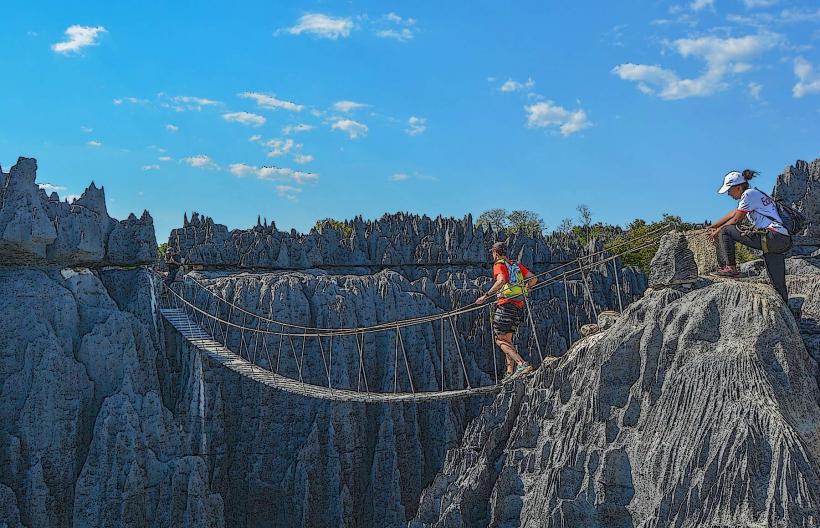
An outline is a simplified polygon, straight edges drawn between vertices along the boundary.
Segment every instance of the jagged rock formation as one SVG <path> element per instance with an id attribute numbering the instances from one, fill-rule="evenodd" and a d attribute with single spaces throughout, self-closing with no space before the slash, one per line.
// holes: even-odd
<path id="1" fill-rule="evenodd" d="M 163 355 L 148 273 L 143 270 L 100 272 L 105 278 L 88 271 L 8 268 L 0 271 L 0 467 L 0 521 L 12 526 L 222 526 L 223 499 L 209 490 L 208 466 L 202 458 L 188 455 L 171 411 L 163 405 L 156 364 Z M 114 300 L 103 283 L 111 284 L 118 300 Z"/>
<path id="2" fill-rule="evenodd" d="M 799 160 L 792 166 L 787 166 L 784 171 L 777 179 L 773 193 L 774 197 L 796 205 L 805 216 L 808 224 L 805 232 L 793 234 L 820 237 L 820 158 L 809 163 L 805 161 Z"/>
<path id="3" fill-rule="evenodd" d="M 649 287 L 654 288 L 689 283 L 698 279 L 698 267 L 693 253 L 689 246 L 686 234 L 678 232 L 673 232 L 663 236 L 660 242 L 659 247 L 651 262 L 651 268 L 649 278 Z"/>
<path id="4" fill-rule="evenodd" d="M 482 264 L 488 261 L 488 250 L 499 234 L 473 225 L 471 216 L 461 220 L 440 217 L 433 219 L 428 217 L 401 213 L 386 216 L 376 221 L 365 221 L 359 218 L 336 225 L 327 223 L 319 230 L 313 229 L 307 234 L 277 231 L 275 224 L 260 223 L 252 229 L 228 231 L 227 227 L 216 223 L 210 218 L 194 213 L 189 221 L 186 214 L 183 227 L 172 231 L 168 245 L 177 249 L 188 264 L 212 267 L 287 269 L 304 269 L 328 267 L 359 267 L 380 269 L 384 267 Z M 515 234 L 508 237 L 509 254 L 531 265 L 565 262 L 577 258 L 585 251 L 567 237 Z"/>
<path id="5" fill-rule="evenodd" d="M 130 265 L 153 262 L 156 257 L 156 240 L 151 216 L 145 210 L 139 219 L 132 214 L 125 221 L 118 221 L 108 216 L 103 189 L 99 189 L 93 184 L 73 203 L 61 202 L 56 192 L 49 196 L 35 184 L 37 165 L 35 159 L 21 157 L 8 173 L 0 172 L 2 183 L 0 190 L 0 264 L 42 264 L 77 265 L 126 264 Z"/>
<path id="6" fill-rule="evenodd" d="M 818 365 L 807 353 L 790 312 L 768 285 L 721 281 L 687 293 L 671 288 L 652 292 L 628 308 L 612 328 L 578 342 L 556 368 L 539 371 L 530 385 L 514 384 L 469 425 L 460 447 L 449 451 L 443 470 L 422 496 L 414 526 L 524 526 L 630 527 L 635 526 L 756 526 L 811 527 L 820 524 L 820 392 L 814 378 Z"/>

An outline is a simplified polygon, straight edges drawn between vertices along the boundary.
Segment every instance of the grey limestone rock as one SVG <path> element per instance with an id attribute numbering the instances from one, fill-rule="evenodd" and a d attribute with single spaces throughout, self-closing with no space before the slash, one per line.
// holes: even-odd
<path id="1" fill-rule="evenodd" d="M 698 277 L 698 267 L 693 253 L 689 246 L 686 234 L 678 232 L 673 232 L 664 236 L 661 240 L 658 249 L 651 262 L 651 269 L 649 277 L 649 287 L 653 288 L 694 282 Z"/>
<path id="2" fill-rule="evenodd" d="M 513 384 L 467 428 L 460 446 L 448 451 L 445 466 L 422 495 L 413 527 L 551 526 L 618 527 L 657 526 L 749 526 L 812 527 L 820 522 L 820 391 L 813 376 L 818 364 L 808 355 L 789 311 L 769 286 L 736 282 L 718 282 L 687 293 L 672 289 L 655 291 L 628 307 L 612 328 L 579 341 L 554 369 L 540 369 L 528 385 Z"/>
<path id="3" fill-rule="evenodd" d="M 70 203 L 60 200 L 56 192 L 48 195 L 35 184 L 37 165 L 33 158 L 20 158 L 8 173 L 2 173 L 3 186 L 0 190 L 0 263 L 6 264 L 91 265 L 107 264 L 132 265 L 154 262 L 156 255 L 156 239 L 154 234 L 153 221 L 147 211 L 139 218 L 132 215 L 120 223 L 109 216 L 106 209 L 104 190 L 91 184 L 79 198 Z"/>
<path id="4" fill-rule="evenodd" d="M 778 176 L 773 192 L 773 196 L 795 205 L 806 216 L 807 226 L 804 232 L 792 234 L 806 235 L 812 237 L 820 237 L 820 158 L 810 162 L 799 160 L 793 165 L 787 166 L 782 174 Z"/>

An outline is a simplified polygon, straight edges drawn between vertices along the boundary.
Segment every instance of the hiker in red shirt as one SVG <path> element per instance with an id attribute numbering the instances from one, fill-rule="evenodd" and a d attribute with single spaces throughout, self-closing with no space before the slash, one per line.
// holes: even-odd
<path id="1" fill-rule="evenodd" d="M 483 304 L 497 294 L 496 306 L 492 321 L 495 342 L 504 353 L 506 358 L 506 375 L 502 381 L 505 382 L 532 372 L 533 367 L 521 357 L 513 343 L 513 335 L 524 316 L 524 297 L 527 293 L 527 289 L 532 287 L 537 283 L 537 279 L 524 265 L 511 260 L 506 256 L 507 250 L 505 242 L 497 242 L 492 246 L 491 253 L 494 262 L 493 275 L 495 282 L 488 292 L 476 299 L 476 304 Z"/>

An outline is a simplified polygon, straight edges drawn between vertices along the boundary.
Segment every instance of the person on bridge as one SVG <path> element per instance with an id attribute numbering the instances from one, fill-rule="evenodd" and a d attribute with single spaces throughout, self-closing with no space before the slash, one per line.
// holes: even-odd
<path id="1" fill-rule="evenodd" d="M 165 263 L 168 269 L 168 273 L 164 280 L 165 285 L 168 286 L 176 280 L 176 276 L 181 265 L 176 259 L 179 255 L 179 253 L 174 251 L 170 246 L 166 250 L 164 257 L 165 259 Z"/>
<path id="2" fill-rule="evenodd" d="M 736 260 L 735 242 L 763 251 L 763 257 L 768 274 L 775 289 L 786 302 L 788 298 L 785 276 L 785 252 L 792 246 L 791 236 L 784 226 L 774 200 L 766 194 L 755 188 L 751 188 L 748 182 L 759 173 L 747 169 L 742 172 L 732 171 L 725 175 L 723 185 L 717 192 L 721 194 L 726 193 L 735 200 L 739 200 L 738 206 L 712 225 L 707 232 L 707 236 L 717 243 L 718 262 L 722 267 L 713 275 L 735 278 L 739 276 Z M 739 224 L 748 217 L 753 227 L 745 228 Z"/>
<path id="3" fill-rule="evenodd" d="M 506 361 L 506 375 L 503 382 L 532 372 L 533 367 L 521 357 L 513 343 L 513 335 L 524 316 L 524 297 L 527 293 L 527 289 L 532 287 L 537 283 L 537 279 L 524 265 L 511 260 L 507 256 L 507 250 L 505 242 L 497 242 L 492 246 L 491 253 L 494 264 L 493 271 L 494 284 L 487 292 L 476 299 L 476 304 L 483 304 L 497 294 L 496 307 L 492 320 L 492 325 L 496 343 L 505 355 Z"/>

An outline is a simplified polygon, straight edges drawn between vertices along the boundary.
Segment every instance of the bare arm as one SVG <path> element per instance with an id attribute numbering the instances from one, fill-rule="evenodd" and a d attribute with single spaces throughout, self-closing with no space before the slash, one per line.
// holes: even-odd
<path id="1" fill-rule="evenodd" d="M 527 273 L 525 277 L 528 289 L 529 288 L 533 288 L 538 281 L 537 277 L 535 276 L 527 270 Z"/>
<path id="2" fill-rule="evenodd" d="M 507 282 L 504 278 L 500 273 L 497 277 L 495 282 L 488 292 L 475 300 L 476 304 L 482 304 L 488 300 L 500 290 Z"/>
<path id="3" fill-rule="evenodd" d="M 740 223 L 747 217 L 747 212 L 736 209 L 731 211 L 719 220 L 714 223 L 707 231 L 707 235 L 710 239 L 715 240 L 719 234 L 720 228 L 726 225 L 732 225 Z"/>

